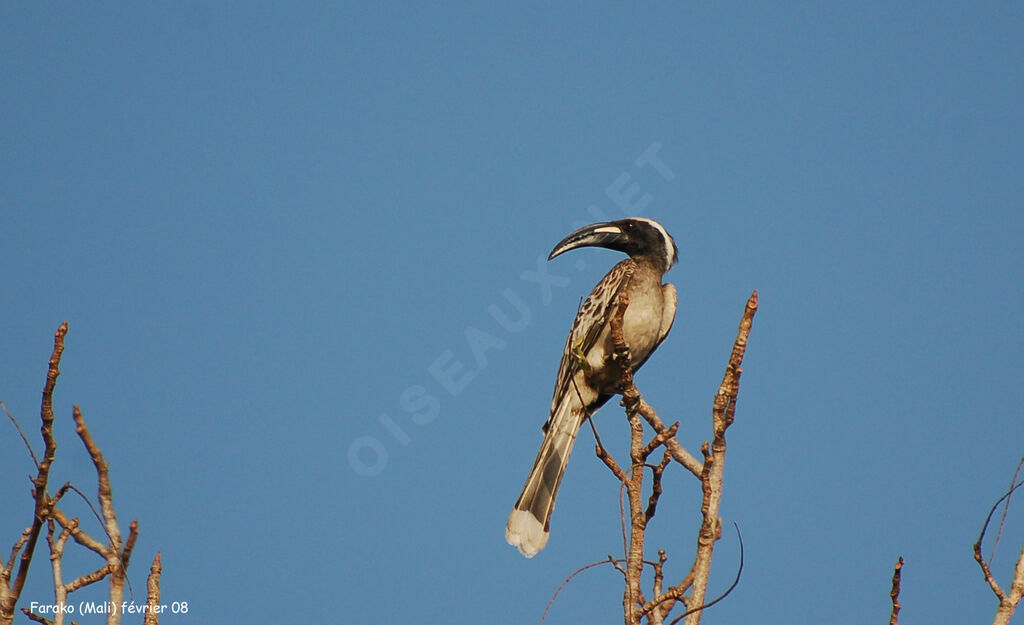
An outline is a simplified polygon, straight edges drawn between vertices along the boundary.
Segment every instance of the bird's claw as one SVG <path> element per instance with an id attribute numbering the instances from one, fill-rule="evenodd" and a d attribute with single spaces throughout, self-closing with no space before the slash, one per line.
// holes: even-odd
<path id="1" fill-rule="evenodd" d="M 586 376 L 590 376 L 593 372 L 593 368 L 582 349 L 583 339 L 581 336 L 572 347 L 573 356 L 575 357 L 576 363 Z"/>

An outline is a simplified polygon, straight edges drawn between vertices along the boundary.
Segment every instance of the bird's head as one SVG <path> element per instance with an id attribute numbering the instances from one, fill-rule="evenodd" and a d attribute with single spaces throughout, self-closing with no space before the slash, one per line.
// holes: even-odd
<path id="1" fill-rule="evenodd" d="M 651 219 L 635 217 L 615 221 L 596 223 L 583 227 L 569 235 L 557 244 L 548 256 L 550 260 L 569 250 L 586 246 L 602 247 L 623 252 L 633 258 L 646 257 L 661 265 L 663 272 L 668 271 L 677 260 L 678 252 L 674 241 L 662 225 Z"/>

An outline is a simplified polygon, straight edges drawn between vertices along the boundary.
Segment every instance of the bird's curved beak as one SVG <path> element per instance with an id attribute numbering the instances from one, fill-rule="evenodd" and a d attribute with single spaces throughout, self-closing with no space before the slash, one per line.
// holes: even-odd
<path id="1" fill-rule="evenodd" d="M 570 250 L 586 246 L 606 247 L 610 249 L 620 249 L 626 235 L 621 227 L 613 222 L 605 222 L 588 225 L 577 230 L 566 237 L 556 245 L 549 255 L 548 261 Z"/>

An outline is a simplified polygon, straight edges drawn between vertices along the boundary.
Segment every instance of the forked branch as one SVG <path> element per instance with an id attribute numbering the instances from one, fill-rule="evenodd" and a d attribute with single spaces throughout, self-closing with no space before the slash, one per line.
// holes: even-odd
<path id="1" fill-rule="evenodd" d="M 993 505 L 988 515 L 978 538 L 973 547 L 975 559 L 979 565 L 986 581 L 999 602 L 993 625 L 1004 625 L 1008 624 L 1024 594 L 1024 547 L 1023 545 L 1015 566 L 1014 573 L 1009 592 L 1005 591 L 995 579 L 988 564 L 982 554 L 982 544 L 993 515 L 1003 501 L 1008 499 L 1019 488 L 1024 485 L 1024 481 L 1015 484 Z"/>
<path id="2" fill-rule="evenodd" d="M 734 420 L 742 362 L 758 302 L 756 290 L 749 298 L 722 382 L 714 399 L 712 419 L 712 442 L 702 444 L 702 461 L 689 454 L 677 438 L 679 422 L 667 427 L 653 408 L 645 402 L 633 380 L 628 346 L 623 336 L 623 316 L 629 304 L 628 293 L 623 291 L 610 321 L 611 336 L 615 346 L 613 358 L 620 366 L 620 385 L 622 400 L 630 427 L 630 467 L 624 470 L 597 440 L 596 453 L 621 483 L 627 494 L 629 527 L 624 565 L 614 564 L 625 576 L 623 606 L 626 625 L 638 625 L 644 617 L 653 625 L 661 625 L 678 602 L 688 609 L 675 620 L 685 617 L 688 625 L 697 625 L 704 607 L 714 543 L 721 535 L 721 522 L 718 515 L 722 492 L 726 446 L 725 433 Z M 663 493 L 662 476 L 673 460 L 701 480 L 703 497 L 701 509 L 703 518 L 697 541 L 697 550 L 693 566 L 678 584 L 663 589 L 667 556 L 665 550 L 659 550 L 657 563 L 644 559 L 646 526 L 655 516 L 658 502 Z M 654 569 L 653 599 L 647 601 L 640 583 L 645 562 Z M 652 470 L 651 491 L 644 508 L 643 497 L 645 467 Z M 653 429 L 654 435 L 648 442 L 644 440 L 644 421 Z M 659 448 L 663 448 L 660 460 L 653 464 L 648 460 Z"/>
<path id="3" fill-rule="evenodd" d="M 41 427 L 44 449 L 41 459 L 36 457 L 16 420 L 11 417 L 29 448 L 36 470 L 33 485 L 34 512 L 32 522 L 15 543 L 8 562 L 0 562 L 0 625 L 12 624 L 17 603 L 23 588 L 39 537 L 45 524 L 54 595 L 54 611 L 52 620 L 25 609 L 21 611 L 32 621 L 57 625 L 63 625 L 65 617 L 63 607 L 69 603 L 69 594 L 106 578 L 109 582 L 109 604 L 113 608 L 107 616 L 107 624 L 116 625 L 121 619 L 128 564 L 138 536 L 138 522 L 133 520 L 130 525 L 128 539 L 123 541 L 115 510 L 108 466 L 99 447 L 93 438 L 78 406 L 74 406 L 73 413 L 77 433 L 94 464 L 97 476 L 99 511 L 71 482 L 65 483 L 52 497 L 48 491 L 50 472 L 57 448 L 53 432 L 53 394 L 68 326 L 65 321 L 56 332 L 41 403 Z M 104 561 L 103 566 L 65 582 L 64 555 L 72 541 L 100 555 Z M 69 491 L 81 495 L 99 521 L 104 535 L 101 540 L 91 536 L 81 526 L 79 518 L 69 518 L 58 506 Z M 147 605 L 155 607 L 159 600 L 160 558 L 158 554 L 151 569 L 147 585 Z M 145 621 L 148 625 L 156 625 L 158 610 L 149 609 Z M 17 573 L 12 582 L 12 575 L 17 561 Z"/>

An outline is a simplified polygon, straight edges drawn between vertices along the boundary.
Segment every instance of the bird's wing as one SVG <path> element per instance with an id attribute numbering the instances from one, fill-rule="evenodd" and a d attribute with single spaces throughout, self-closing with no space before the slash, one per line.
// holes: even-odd
<path id="1" fill-rule="evenodd" d="M 580 351 L 586 355 L 595 344 L 609 320 L 612 307 L 619 293 L 631 278 L 636 267 L 636 262 L 632 259 L 625 259 L 613 267 L 595 287 L 579 309 L 568 336 L 559 367 L 552 402 L 551 414 L 554 414 L 566 393 L 573 392 L 572 379 L 580 368 L 576 354 Z"/>
<path id="2" fill-rule="evenodd" d="M 673 325 L 678 305 L 678 297 L 676 289 L 671 283 L 662 285 L 663 297 L 663 315 L 660 335 L 657 343 L 654 349 L 661 345 L 667 337 Z"/>

